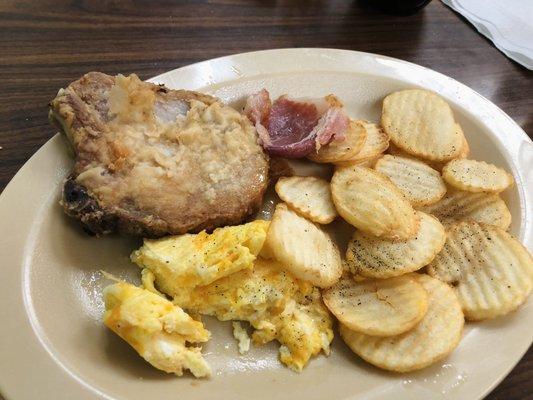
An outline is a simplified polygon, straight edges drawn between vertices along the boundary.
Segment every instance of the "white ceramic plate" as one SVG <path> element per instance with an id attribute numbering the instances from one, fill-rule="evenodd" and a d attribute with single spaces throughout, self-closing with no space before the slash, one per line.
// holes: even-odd
<path id="1" fill-rule="evenodd" d="M 61 138 L 57 135 L 38 151 L 18 173 L 0 197 L 0 250 L 3 271 L 0 286 L 0 389 L 7 399 L 90 399 L 97 398 L 130 399 L 271 399 L 423 399 L 451 398 L 472 400 L 483 397 L 512 369 L 532 342 L 533 310 L 532 300 L 512 314 L 492 321 L 467 325 L 462 342 L 448 359 L 420 372 L 400 375 L 381 371 L 361 361 L 336 337 L 331 356 L 314 358 L 302 373 L 296 374 L 281 366 L 277 359 L 277 346 L 273 343 L 263 348 L 255 348 L 245 356 L 239 356 L 228 324 L 207 321 L 215 336 L 205 347 L 206 358 L 215 372 L 211 380 L 196 380 L 188 376 L 180 378 L 160 373 L 142 360 L 123 342 L 103 327 L 101 291 L 103 284 L 97 271 L 103 269 L 133 281 L 138 280 L 138 269 L 129 262 L 128 255 L 140 240 L 112 237 L 97 239 L 86 236 L 76 223 L 64 216 L 58 202 L 60 186 L 71 166 Z M 439 73 L 402 61 L 366 53 L 321 49 L 286 49 L 235 55 L 199 63 L 163 74 L 151 80 L 175 88 L 194 89 L 211 93 L 236 106 L 242 105 L 244 96 L 266 86 L 274 96 L 287 92 L 294 96 L 318 96 L 334 93 L 344 100 L 351 116 L 378 121 L 382 98 L 391 91 L 414 87 L 423 87 L 436 91 L 450 103 L 471 145 L 473 157 L 489 161 L 511 170 L 518 184 L 504 195 L 513 215 L 512 230 L 531 251 L 533 244 L 533 145 L 524 132 L 500 109 L 467 87 Z"/>

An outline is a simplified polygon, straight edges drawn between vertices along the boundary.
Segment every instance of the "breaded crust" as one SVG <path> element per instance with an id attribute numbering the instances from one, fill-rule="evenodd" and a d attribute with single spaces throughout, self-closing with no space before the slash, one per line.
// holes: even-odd
<path id="1" fill-rule="evenodd" d="M 240 223 L 259 208 L 268 180 L 268 158 L 258 143 L 255 129 L 248 119 L 213 97 L 192 91 L 176 90 L 140 81 L 135 75 L 114 77 L 92 71 L 62 90 L 50 104 L 50 118 L 67 136 L 75 155 L 74 169 L 64 184 L 61 203 L 68 215 L 79 220 L 90 234 L 100 235 L 116 231 L 135 236 L 153 237 L 212 229 L 224 225 Z"/>

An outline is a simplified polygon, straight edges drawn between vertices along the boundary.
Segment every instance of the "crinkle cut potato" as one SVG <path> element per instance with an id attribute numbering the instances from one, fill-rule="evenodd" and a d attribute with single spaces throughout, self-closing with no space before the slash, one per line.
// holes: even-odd
<path id="1" fill-rule="evenodd" d="M 289 209 L 286 204 L 280 203 L 276 207 L 267 235 L 265 243 L 273 257 L 282 263 L 293 274 L 298 278 L 307 281 L 319 287 L 329 287 L 339 279 L 342 273 L 342 266 L 339 251 L 336 245 L 328 235 L 312 222 L 308 220 Z"/>
<path id="2" fill-rule="evenodd" d="M 352 330 L 374 336 L 390 336 L 403 333 L 411 329 L 422 319 L 426 312 L 428 295 L 424 288 L 413 278 L 409 274 L 389 279 L 367 279 L 361 282 L 356 282 L 353 278 L 348 276 L 344 277 L 332 287 L 323 292 L 323 299 L 327 307 L 338 319 L 343 324 Z"/>
<path id="3" fill-rule="evenodd" d="M 340 328 L 340 333 L 343 339 L 352 351 L 368 362 L 380 368 L 397 372 L 408 372 L 418 370 L 428 366 L 448 356 L 457 346 L 461 338 L 464 322 L 464 318 L 459 301 L 453 290 L 446 284 L 427 275 L 419 274 L 416 279 L 424 288 L 428 295 L 428 309 L 422 320 L 412 329 L 399 335 L 384 337 L 372 336 L 353 331 L 341 323 Z"/>
<path id="4" fill-rule="evenodd" d="M 407 240 L 415 235 L 419 225 L 419 220 L 411 205 L 396 186 L 385 176 L 378 172 L 371 169 L 357 166 L 337 168 L 331 181 L 332 197 L 338 212 L 346 221 L 360 230 L 372 235 L 393 240 Z"/>
<path id="5" fill-rule="evenodd" d="M 442 162 L 456 158 L 460 155 L 463 145 L 463 135 L 456 129 L 454 117 L 451 108 L 441 97 L 430 91 L 418 89 L 412 89 L 395 92 L 384 98 L 381 124 L 393 143 L 407 153 L 432 161 Z"/>
<path id="6" fill-rule="evenodd" d="M 443 247 L 446 239 L 445 229 L 436 218 L 427 214 L 417 211 L 417 215 L 420 221 L 420 226 L 414 238 L 403 241 L 392 241 L 365 234 L 360 231 L 356 231 L 348 245 L 346 256 L 346 262 L 351 272 L 358 275 L 371 278 L 388 278 L 401 275 L 418 270 L 430 263 Z"/>
<path id="7" fill-rule="evenodd" d="M 432 161 L 415 156 L 408 153 L 399 148 L 392 143 L 388 146 L 387 152 L 388 154 L 416 160 L 422 161 L 428 165 L 435 170 L 441 171 L 448 161 Z M 457 122 L 455 125 L 456 130 L 462 139 L 462 144 L 461 151 L 455 159 L 462 159 L 467 158 L 470 154 L 470 147 L 461 127 Z"/>
<path id="8" fill-rule="evenodd" d="M 441 199 L 446 193 L 446 186 L 439 172 L 435 170 L 428 165 L 420 161 L 398 156 L 385 155 L 378 160 L 374 166 L 375 170 L 387 176 L 401 191 L 414 207 L 432 204 Z"/>
<path id="9" fill-rule="evenodd" d="M 323 179 L 310 176 L 303 177 L 297 176 L 291 177 L 283 177 L 279 179 L 275 186 L 276 192 L 281 199 L 288 204 L 288 206 L 303 216 L 314 222 L 322 224 L 327 224 L 331 222 L 336 218 L 338 214 L 332 201 L 330 186 L 329 182 Z"/>
<path id="10" fill-rule="evenodd" d="M 468 142 L 465 136 L 461 126 L 460 124 L 456 123 L 456 129 L 460 134 L 462 137 L 462 146 L 461 151 L 456 159 L 463 159 L 467 158 L 470 154 L 470 147 Z"/>
<path id="11" fill-rule="evenodd" d="M 449 227 L 459 222 L 466 220 L 473 220 L 482 223 L 491 224 L 499 227 L 505 230 L 508 229 L 511 223 L 511 214 L 505 203 L 498 194 L 476 193 L 454 190 L 450 189 L 444 197 L 436 203 L 428 206 L 420 207 L 421 211 L 431 214 L 440 220 L 445 227 Z"/>
<path id="12" fill-rule="evenodd" d="M 376 124 L 366 121 L 360 120 L 356 122 L 366 130 L 366 139 L 360 151 L 353 157 L 349 159 L 335 162 L 335 165 L 342 166 L 360 165 L 361 164 L 371 162 L 381 156 L 383 152 L 385 152 L 389 146 L 389 136 L 385 133 L 381 127 Z"/>
<path id="13" fill-rule="evenodd" d="M 486 162 L 467 159 L 453 160 L 444 166 L 442 173 L 444 180 L 450 185 L 457 189 L 472 192 L 498 193 L 506 189 L 513 184 L 514 181 L 512 176 L 504 170 Z"/>
<path id="14" fill-rule="evenodd" d="M 533 284 L 533 258 L 523 246 L 507 232 L 495 226 L 482 224 L 472 221 L 464 221 L 451 229 L 443 249 L 428 266 L 429 274 L 452 285 L 458 296 L 467 319 L 478 320 L 497 317 L 506 314 L 515 309 L 527 299 Z"/>

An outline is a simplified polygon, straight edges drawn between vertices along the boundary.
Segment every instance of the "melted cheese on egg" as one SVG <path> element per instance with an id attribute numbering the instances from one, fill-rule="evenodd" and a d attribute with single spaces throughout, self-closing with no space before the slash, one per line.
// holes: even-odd
<path id="1" fill-rule="evenodd" d="M 301 371 L 311 357 L 323 351 L 329 355 L 330 342 L 333 338 L 332 323 L 329 313 L 322 302 L 319 290 L 307 282 L 295 278 L 276 261 L 257 258 L 252 269 L 242 270 L 215 281 L 208 285 L 197 287 L 189 290 L 179 289 L 166 293 L 174 298 L 174 303 L 191 312 L 214 316 L 223 321 L 232 320 L 248 321 L 254 329 L 252 340 L 257 346 L 277 339 L 280 343 L 280 360 L 290 368 L 296 371 Z M 145 287 L 155 290 L 154 281 L 161 290 L 159 283 L 169 278 L 154 271 L 144 271 L 143 275 Z"/>
<path id="2" fill-rule="evenodd" d="M 242 225 L 219 228 L 209 234 L 204 231 L 197 234 L 187 234 L 155 240 L 145 240 L 143 246 L 134 252 L 130 258 L 142 268 L 147 268 L 155 274 L 157 287 L 165 293 L 173 295 L 182 291 L 187 288 L 207 285 L 216 280 L 242 270 L 251 269 L 256 258 L 262 247 L 265 240 L 269 221 L 258 220 Z"/>

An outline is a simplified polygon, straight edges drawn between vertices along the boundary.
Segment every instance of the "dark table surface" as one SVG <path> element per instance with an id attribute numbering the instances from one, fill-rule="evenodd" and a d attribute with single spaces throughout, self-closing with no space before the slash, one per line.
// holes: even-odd
<path id="1" fill-rule="evenodd" d="M 365 51 L 399 58 L 425 66 L 455 78 L 488 98 L 513 118 L 531 138 L 533 134 L 533 73 L 508 59 L 461 17 L 435 0 L 418 14 L 402 17 L 385 15 L 367 7 L 366 2 L 341 0 L 317 1 L 220 0 L 154 1 L 110 0 L 40 1 L 0 0 L 0 191 L 29 157 L 56 132 L 47 121 L 47 102 L 54 97 L 58 89 L 88 71 L 97 70 L 111 74 L 136 72 L 143 79 L 193 62 L 229 54 L 263 49 L 287 47 L 327 47 Z M 533 352 L 531 348 L 509 376 L 489 395 L 488 399 L 533 399 Z"/>

